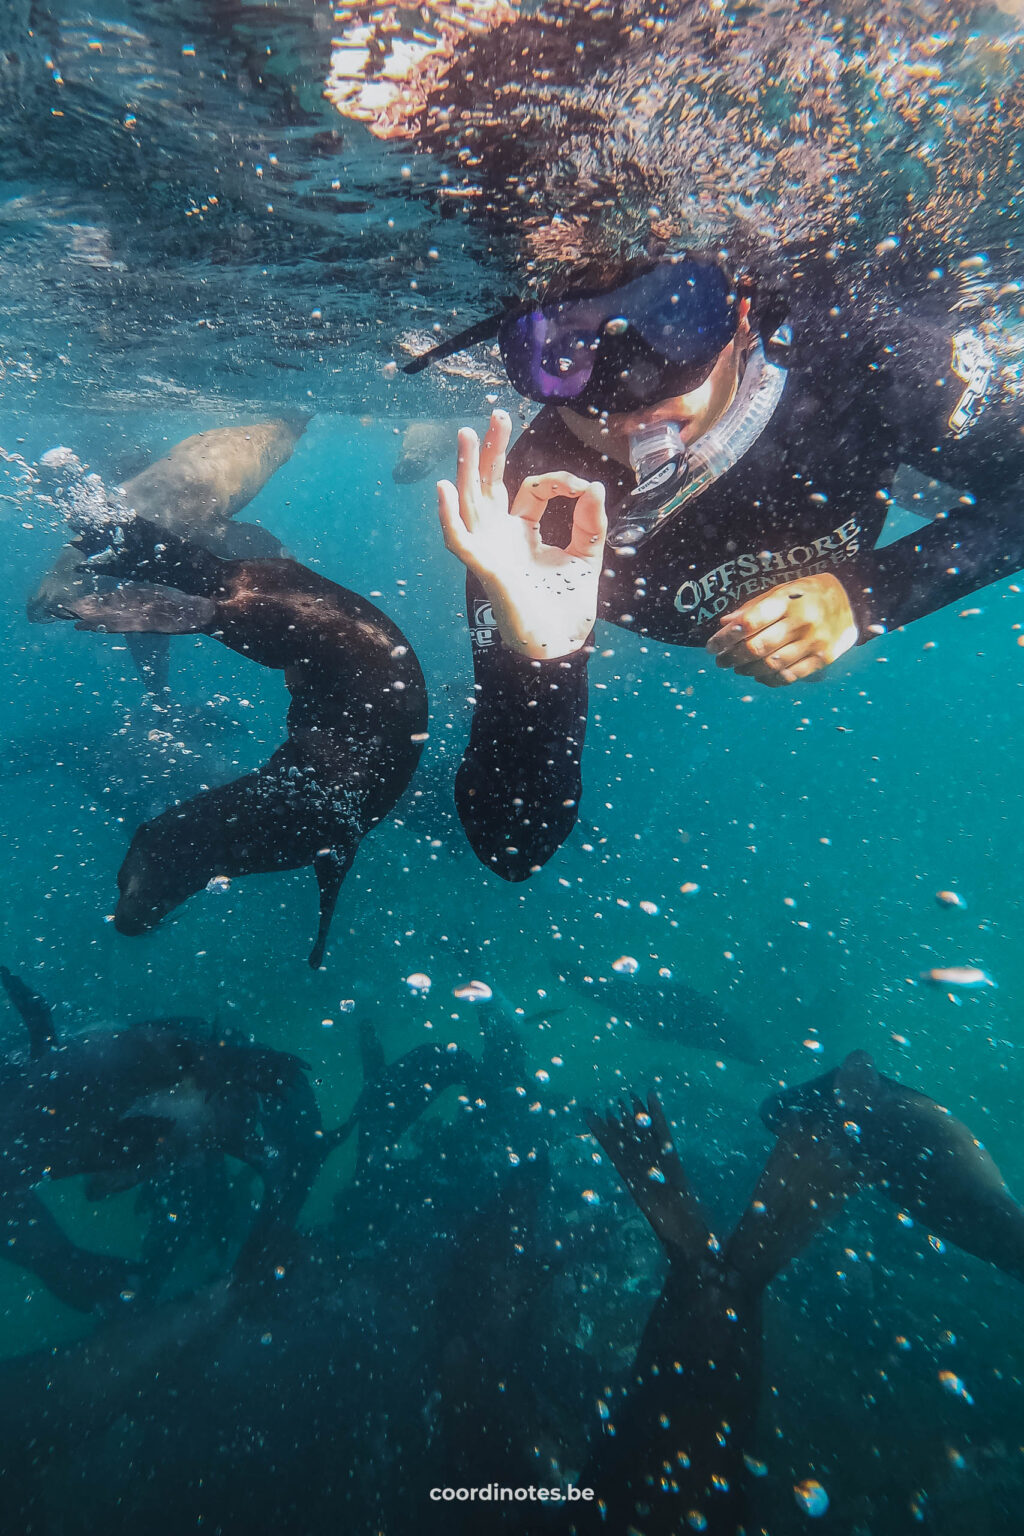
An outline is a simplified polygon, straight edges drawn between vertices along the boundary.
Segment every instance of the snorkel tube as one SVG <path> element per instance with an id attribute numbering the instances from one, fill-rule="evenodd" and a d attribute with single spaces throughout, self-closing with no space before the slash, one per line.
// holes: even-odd
<path id="1" fill-rule="evenodd" d="M 736 396 L 721 418 L 687 450 L 676 425 L 663 423 L 639 429 L 629 437 L 630 457 L 639 483 L 612 534 L 613 547 L 618 550 L 635 548 L 740 460 L 761 434 L 778 406 L 788 373 L 783 363 L 770 361 L 759 339 L 748 357 Z M 781 326 L 771 339 L 772 350 L 788 348 L 790 337 L 789 326 Z"/>
<path id="2" fill-rule="evenodd" d="M 630 462 L 636 475 L 637 484 L 630 497 L 628 519 L 630 526 L 642 526 L 644 520 L 655 516 L 680 491 L 690 474 L 690 457 L 677 422 L 659 422 L 642 425 L 628 436 Z"/>

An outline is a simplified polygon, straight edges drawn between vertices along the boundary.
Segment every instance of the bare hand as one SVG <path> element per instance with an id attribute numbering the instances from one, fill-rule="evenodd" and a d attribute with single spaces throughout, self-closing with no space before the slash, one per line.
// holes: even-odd
<path id="1" fill-rule="evenodd" d="M 506 412 L 494 411 L 482 447 L 472 429 L 460 430 L 457 483 L 438 482 L 439 513 L 446 546 L 479 578 L 492 605 L 496 623 L 505 644 L 526 657 L 551 660 L 581 649 L 594 624 L 607 528 L 603 486 L 563 472 L 534 476 L 524 481 L 510 509 L 503 478 L 512 422 Z M 564 549 L 543 543 L 538 526 L 550 500 L 564 496 L 576 499 L 570 544 Z"/>
<path id="2" fill-rule="evenodd" d="M 722 618 L 720 629 L 708 641 L 707 650 L 717 658 L 717 665 L 775 688 L 817 673 L 835 661 L 856 643 L 858 635 L 851 606 L 842 582 L 828 572 L 777 586 Z"/>

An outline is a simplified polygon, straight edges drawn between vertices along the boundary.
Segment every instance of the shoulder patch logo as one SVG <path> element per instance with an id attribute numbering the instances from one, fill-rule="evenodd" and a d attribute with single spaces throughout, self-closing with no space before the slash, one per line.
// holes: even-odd
<path id="1" fill-rule="evenodd" d="M 963 437 L 975 423 L 984 407 L 993 372 L 993 361 L 980 335 L 972 329 L 963 329 L 952 337 L 952 371 L 966 386 L 949 417 L 948 426 L 955 437 Z"/>

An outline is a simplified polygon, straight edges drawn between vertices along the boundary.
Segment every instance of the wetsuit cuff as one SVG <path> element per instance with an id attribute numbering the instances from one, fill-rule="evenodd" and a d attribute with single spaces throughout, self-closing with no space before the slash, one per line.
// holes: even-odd
<path id="1" fill-rule="evenodd" d="M 530 658 L 503 645 L 504 660 L 513 670 L 519 669 L 525 676 L 532 672 L 547 673 L 559 670 L 584 668 L 594 650 L 591 638 L 579 649 L 554 658 Z"/>
<path id="2" fill-rule="evenodd" d="M 842 575 L 835 573 L 844 589 L 852 611 L 857 634 L 856 645 L 861 645 L 885 633 L 885 626 L 878 622 L 871 576 L 868 571 L 859 569 L 850 562 Z"/>

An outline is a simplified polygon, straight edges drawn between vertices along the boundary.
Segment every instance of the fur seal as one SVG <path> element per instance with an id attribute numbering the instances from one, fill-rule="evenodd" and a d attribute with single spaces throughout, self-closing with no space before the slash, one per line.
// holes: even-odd
<path id="1" fill-rule="evenodd" d="M 833 1071 L 769 1097 L 760 1108 L 761 1119 L 778 1135 L 800 1130 L 829 1139 L 864 1184 L 876 1184 L 888 1198 L 940 1237 L 1024 1282 L 1024 1210 L 1010 1193 L 995 1161 L 966 1125 L 930 1097 L 880 1073 L 866 1051 L 854 1051 Z"/>
<path id="2" fill-rule="evenodd" d="M 122 486 L 127 507 L 149 521 L 186 537 L 217 529 L 236 517 L 292 454 L 310 419 L 307 414 L 296 412 L 246 425 L 213 429 L 186 438 Z"/>
<path id="3" fill-rule="evenodd" d="M 183 534 L 224 557 L 274 556 L 284 553 L 278 539 L 258 525 L 232 521 L 288 459 L 308 423 L 308 415 L 293 413 L 244 426 L 219 428 L 190 436 L 119 486 L 127 506 L 163 528 Z M 49 623 L 66 616 L 68 602 L 103 589 L 104 583 L 81 569 L 81 554 L 71 545 L 66 545 L 27 602 L 27 615 L 31 623 Z M 165 635 L 129 634 L 127 644 L 140 677 L 150 692 L 158 697 L 167 691 L 169 679 L 169 644 Z"/>
<path id="4" fill-rule="evenodd" d="M 5 1238 L 0 1250 L 4 1258 L 33 1271 L 58 1298 L 83 1311 L 113 1305 L 122 1289 L 136 1291 L 147 1278 L 142 1265 L 116 1256 L 89 1252 L 70 1241 L 33 1189 L 38 1183 L 83 1175 L 121 1190 L 134 1187 L 183 1160 L 213 1152 L 244 1162 L 261 1176 L 264 1194 L 242 1250 L 251 1256 L 262 1250 L 268 1238 L 295 1221 L 321 1160 L 319 1110 L 299 1058 L 210 1028 L 201 1019 L 151 1019 L 122 1029 L 93 1031 L 61 1042 L 46 1001 L 5 968 L 0 968 L 0 981 L 29 1033 L 29 1059 L 13 1055 L 0 1062 L 0 1216 Z"/>
<path id="5" fill-rule="evenodd" d="M 453 452 L 454 436 L 452 422 L 426 420 L 411 422 L 403 435 L 399 457 L 392 469 L 392 478 L 396 484 L 411 484 L 426 478 L 434 466 Z"/>
<path id="6" fill-rule="evenodd" d="M 364 1085 L 347 1121 L 324 1137 L 325 1153 L 346 1142 L 358 1125 L 359 1133 L 355 1178 L 357 1182 L 375 1167 L 389 1158 L 401 1137 L 447 1087 L 455 1085 L 467 1087 L 475 1083 L 479 1064 L 466 1049 L 432 1042 L 418 1045 L 388 1065 L 374 1026 L 365 1022 L 358 1027 Z"/>
<path id="7" fill-rule="evenodd" d="M 584 965 L 559 973 L 559 979 L 577 993 L 604 1005 L 642 1033 L 669 1043 L 723 1055 L 748 1064 L 761 1064 L 764 1051 L 755 1041 L 751 1030 L 744 1022 L 720 1006 L 715 999 L 682 982 L 667 978 L 645 983 L 630 975 L 588 974 Z"/>
<path id="8" fill-rule="evenodd" d="M 105 574 L 137 583 L 69 602 L 79 628 L 131 633 L 205 633 L 261 665 L 283 671 L 291 697 L 285 742 L 261 768 L 227 785 L 200 794 L 138 827 L 120 871 L 115 926 L 124 934 L 142 935 L 213 879 L 313 866 L 320 892 L 320 924 L 308 963 L 319 968 L 340 887 L 364 835 L 390 812 L 409 783 L 420 756 L 427 725 L 427 694 L 419 663 L 399 627 L 365 599 L 293 561 L 280 559 L 227 561 L 136 516 L 115 530 L 115 547 L 108 547 L 109 530 L 81 536 L 79 548 L 105 551 L 91 563 Z"/>
<path id="9" fill-rule="evenodd" d="M 653 1093 L 646 1104 L 636 1097 L 604 1116 L 588 1115 L 588 1125 L 661 1242 L 669 1268 L 628 1376 L 627 1395 L 609 1401 L 607 1418 L 580 1484 L 598 1490 L 600 1502 L 574 1507 L 567 1526 L 579 1536 L 622 1536 L 641 1529 L 648 1536 L 671 1536 L 690 1527 L 713 1536 L 737 1536 L 753 1529 L 748 1517 L 745 1457 L 754 1453 L 761 1380 L 763 1291 L 771 1280 L 834 1216 L 857 1179 L 826 1143 L 797 1128 L 782 1137 L 770 1155 L 747 1208 L 729 1239 L 721 1246 L 712 1235 L 677 1154 L 660 1103 Z"/>

